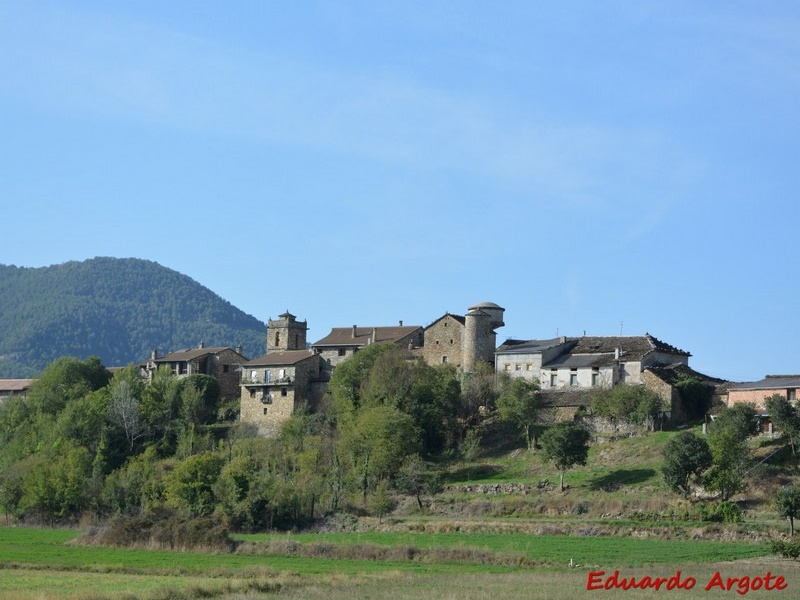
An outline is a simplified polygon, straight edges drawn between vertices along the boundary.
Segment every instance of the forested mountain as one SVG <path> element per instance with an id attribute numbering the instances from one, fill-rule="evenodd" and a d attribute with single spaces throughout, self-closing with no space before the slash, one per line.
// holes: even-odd
<path id="1" fill-rule="evenodd" d="M 202 340 L 207 347 L 242 345 L 246 356 L 253 357 L 264 354 L 265 324 L 235 307 L 189 277 L 150 261 L 134 259 L 96 258 L 81 262 L 73 262 L 42 268 L 28 268 L 0 265 L 0 377 L 19 378 L 34 376 L 59 356 L 69 355 L 81 358 L 97 355 L 106 366 L 121 366 L 146 359 L 154 347 L 163 353 L 196 346 Z"/>

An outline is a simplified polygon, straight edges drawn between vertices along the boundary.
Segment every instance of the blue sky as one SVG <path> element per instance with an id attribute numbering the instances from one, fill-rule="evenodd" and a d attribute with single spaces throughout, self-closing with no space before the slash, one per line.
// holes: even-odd
<path id="1" fill-rule="evenodd" d="M 309 322 L 311 340 L 322 338 L 333 326 L 430 323 L 447 311 L 463 314 L 473 302 L 488 300 L 506 307 L 506 323 L 498 338 L 548 338 L 557 335 L 636 335 L 648 332 L 693 354 L 690 365 L 711 375 L 741 381 L 800 371 L 800 281 L 798 264 L 800 161 L 800 3 L 786 2 L 345 2 L 5 2 L 0 5 L 0 134 L 1 263 L 35 267 L 100 256 L 146 258 L 186 274 L 263 322 L 287 309 Z"/>

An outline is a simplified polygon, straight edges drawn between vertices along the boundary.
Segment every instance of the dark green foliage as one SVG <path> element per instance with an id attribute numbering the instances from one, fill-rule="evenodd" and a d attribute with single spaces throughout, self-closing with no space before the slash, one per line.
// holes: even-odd
<path id="1" fill-rule="evenodd" d="M 575 465 L 585 465 L 588 455 L 588 443 L 590 435 L 588 431 L 572 422 L 560 422 L 547 429 L 541 437 L 542 454 L 545 459 L 554 463 L 560 472 L 560 489 L 564 490 L 563 480 L 565 471 Z"/>
<path id="2" fill-rule="evenodd" d="M 503 420 L 514 423 L 524 435 L 529 450 L 534 446 L 537 424 L 537 417 L 542 404 L 538 383 L 521 378 L 514 378 L 506 386 L 496 401 L 497 412 Z"/>
<path id="3" fill-rule="evenodd" d="M 758 432 L 759 422 L 753 405 L 743 403 L 724 409 L 710 424 L 708 430 L 708 442 L 712 457 L 712 467 L 705 477 L 706 488 L 720 493 L 722 500 L 727 500 L 744 488 L 744 475 L 751 461 L 747 440 Z"/>
<path id="4" fill-rule="evenodd" d="M 183 514 L 189 516 L 205 516 L 211 514 L 215 508 L 215 498 L 213 490 L 223 466 L 223 460 L 221 456 L 207 452 L 187 458 L 179 463 L 166 479 L 165 494 L 167 503 L 177 509 Z"/>
<path id="5" fill-rule="evenodd" d="M 634 385 L 620 384 L 605 390 L 594 392 L 591 406 L 594 413 L 600 416 L 609 417 L 635 424 L 645 424 L 652 427 L 653 422 L 662 409 L 662 401 L 656 393 L 642 385 Z"/>
<path id="6" fill-rule="evenodd" d="M 705 470 L 711 466 L 712 459 L 709 447 L 705 439 L 699 438 L 692 432 L 686 431 L 679 434 L 667 443 L 664 450 L 664 463 L 662 470 L 665 480 L 670 489 L 688 496 L 690 489 L 691 478 L 700 476 Z"/>
<path id="7" fill-rule="evenodd" d="M 699 377 L 685 377 L 674 385 L 679 394 L 686 413 L 686 416 L 689 420 L 704 416 L 710 408 L 713 395 L 713 387 L 704 383 Z"/>
<path id="8" fill-rule="evenodd" d="M 0 377 L 32 377 L 57 358 L 66 355 L 82 357 L 97 355 L 106 365 L 123 365 L 144 360 L 154 347 L 163 352 L 196 346 L 203 339 L 207 347 L 243 345 L 245 354 L 252 357 L 262 355 L 264 346 L 264 324 L 239 310 L 190 278 L 153 262 L 136 259 L 96 258 L 81 262 L 72 262 L 44 268 L 22 268 L 0 264 Z"/>
<path id="9" fill-rule="evenodd" d="M 730 501 L 721 501 L 723 502 L 714 503 L 710 506 L 704 503 L 698 505 L 701 520 L 706 521 L 722 523 L 739 523 L 743 520 L 741 510 L 738 505 Z"/>

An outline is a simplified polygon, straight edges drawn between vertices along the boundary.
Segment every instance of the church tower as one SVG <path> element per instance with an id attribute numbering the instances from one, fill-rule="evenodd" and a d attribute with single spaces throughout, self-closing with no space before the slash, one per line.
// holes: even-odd
<path id="1" fill-rule="evenodd" d="M 287 311 L 279 316 L 277 320 L 268 319 L 266 353 L 269 354 L 275 352 L 295 350 L 307 350 L 306 333 L 308 328 L 307 321 L 297 321 L 295 316 L 291 314 Z"/>

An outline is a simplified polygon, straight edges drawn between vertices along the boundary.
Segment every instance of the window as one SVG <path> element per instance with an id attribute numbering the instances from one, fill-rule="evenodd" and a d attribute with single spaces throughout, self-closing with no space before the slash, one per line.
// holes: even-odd
<path id="1" fill-rule="evenodd" d="M 257 380 L 257 372 L 256 370 L 252 370 L 250 376 L 250 378 L 252 382 L 256 382 Z"/>
<path id="2" fill-rule="evenodd" d="M 550 387 L 556 387 L 557 385 L 557 371 L 555 370 L 551 370 L 550 375 Z"/>
<path id="3" fill-rule="evenodd" d="M 442 364 L 446 364 L 448 361 L 448 357 L 446 356 L 442 356 Z"/>
<path id="4" fill-rule="evenodd" d="M 264 406 L 266 407 L 263 407 L 263 414 L 266 415 L 268 414 L 268 407 Z"/>
<path id="5" fill-rule="evenodd" d="M 222 366 L 223 373 L 228 373 L 229 371 L 229 365 L 225 364 Z"/>
<path id="6" fill-rule="evenodd" d="M 600 383 L 600 377 L 599 368 L 593 368 L 592 371 L 591 381 L 591 385 L 594 387 L 598 386 Z"/>
<path id="7" fill-rule="evenodd" d="M 578 376 L 577 369 L 571 369 L 570 376 L 570 386 L 577 386 L 578 384 Z"/>
<path id="8" fill-rule="evenodd" d="M 284 369 L 279 369 L 279 379 L 284 379 L 286 375 L 286 370 Z"/>
<path id="9" fill-rule="evenodd" d="M 620 363 L 619 366 L 619 381 L 621 382 L 625 382 L 627 376 L 627 372 L 624 363 Z"/>
<path id="10" fill-rule="evenodd" d="M 504 366 L 504 370 L 507 372 L 510 372 L 511 370 L 511 365 L 510 363 L 506 363 Z"/>
<path id="11" fill-rule="evenodd" d="M 338 356 L 345 356 L 346 352 L 346 349 L 344 348 L 339 348 L 338 351 Z"/>
<path id="12" fill-rule="evenodd" d="M 450 343 L 451 345 L 455 342 L 454 341 L 453 339 L 450 339 Z"/>
<path id="13" fill-rule="evenodd" d="M 288 394 L 288 388 L 284 387 L 282 387 L 281 390 L 281 395 L 282 397 L 286 397 Z"/>
<path id="14" fill-rule="evenodd" d="M 275 346 L 279 346 L 280 342 L 280 334 L 281 333 L 277 332 L 275 334 Z"/>
<path id="15" fill-rule="evenodd" d="M 522 369 L 522 365 L 520 363 L 516 363 L 515 366 L 515 371 L 521 371 Z"/>
<path id="16" fill-rule="evenodd" d="M 271 380 L 271 373 L 269 370 L 265 370 L 264 375 L 264 381 L 265 383 L 269 383 Z"/>
<path id="17" fill-rule="evenodd" d="M 787 392 L 787 398 L 789 402 L 795 402 L 796 400 L 796 389 L 788 389 Z"/>
<path id="18" fill-rule="evenodd" d="M 439 345 L 439 340 L 436 340 L 435 343 L 435 345 Z"/>
<path id="19" fill-rule="evenodd" d="M 533 370 L 533 366 L 532 363 L 527 363 L 526 365 L 526 369 L 527 371 L 531 371 Z"/>
<path id="20" fill-rule="evenodd" d="M 255 389 L 252 388 L 248 391 L 250 391 L 250 396 L 251 398 L 255 398 Z"/>

